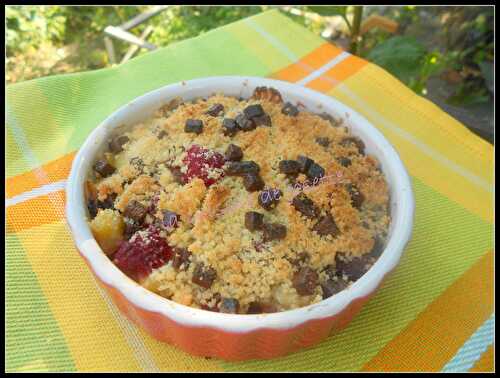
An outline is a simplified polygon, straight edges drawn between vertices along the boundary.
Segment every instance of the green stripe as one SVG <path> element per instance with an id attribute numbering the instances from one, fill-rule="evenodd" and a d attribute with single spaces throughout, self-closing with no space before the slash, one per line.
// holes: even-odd
<path id="1" fill-rule="evenodd" d="M 276 10 L 272 10 L 253 17 L 249 18 L 250 22 L 241 22 L 230 25 L 231 31 L 247 48 L 251 49 L 254 55 L 258 57 L 273 72 L 278 71 L 293 62 L 290 58 L 257 31 L 251 25 L 256 24 L 259 28 L 272 35 L 273 39 L 279 44 L 283 46 L 299 59 L 325 43 L 325 41 L 301 27 L 288 18 Z"/>
<path id="2" fill-rule="evenodd" d="M 117 67 L 76 74 L 59 75 L 12 85 L 7 87 L 7 101 L 17 124 L 24 132 L 27 143 L 37 161 L 33 164 L 44 164 L 79 148 L 92 129 L 111 113 L 125 103 L 147 92 L 171 83 L 201 77 L 221 75 L 243 75 L 266 76 L 290 64 L 290 60 L 242 20 L 238 22 L 213 30 L 196 38 L 180 42 L 139 57 Z M 274 10 L 250 18 L 257 24 L 276 35 L 276 39 L 300 58 L 321 45 L 323 41 Z M 32 164 L 20 164 L 23 160 L 18 156 L 8 162 L 7 175 L 11 177 L 35 168 Z M 6 125 L 11 126 L 14 120 L 8 116 Z M 235 51 L 230 56 L 224 51 Z M 292 34 L 284 32 L 291 29 Z"/>
<path id="3" fill-rule="evenodd" d="M 6 172 L 7 178 L 27 171 L 31 169 L 31 167 L 25 159 L 24 155 L 15 141 L 14 137 L 10 129 L 6 127 L 6 166 Z"/>
<path id="4" fill-rule="evenodd" d="M 243 75 L 266 76 L 270 74 L 272 69 L 264 64 L 237 38 L 233 35 L 232 30 L 246 27 L 240 22 L 214 30 L 196 38 L 183 41 L 136 58 L 118 67 L 77 74 L 59 75 L 12 85 L 7 88 L 7 97 L 9 105 L 19 125 L 25 132 L 29 146 L 41 165 L 79 148 L 91 130 L 118 107 L 142 94 L 162 86 L 183 80 L 216 75 Z M 22 173 L 22 167 L 9 167 L 9 176 Z M 226 51 L 235 51 L 229 57 Z M 7 118 L 7 124 L 13 122 Z"/>
<path id="5" fill-rule="evenodd" d="M 75 371 L 75 366 L 58 324 L 54 318 L 38 283 L 36 276 L 32 270 L 19 241 L 13 234 L 6 233 L 6 327 L 6 372 L 23 371 Z"/>
<path id="6" fill-rule="evenodd" d="M 251 20 L 257 23 L 257 24 L 281 43 L 296 56 L 301 57 L 307 54 L 324 43 L 325 43 L 325 40 L 304 28 L 276 10 L 273 10 L 251 17 Z"/>
<path id="7" fill-rule="evenodd" d="M 222 366 L 227 370 L 253 371 L 358 371 L 390 341 L 402 331 L 411 321 L 479 259 L 493 244 L 491 226 L 417 179 L 413 178 L 416 201 L 416 215 L 413 237 L 399 265 L 377 293 L 365 306 L 361 312 L 345 330 L 313 348 L 290 356 L 270 361 L 257 361 L 237 363 L 222 362 Z M 465 293 L 474 295 L 478 293 Z"/>

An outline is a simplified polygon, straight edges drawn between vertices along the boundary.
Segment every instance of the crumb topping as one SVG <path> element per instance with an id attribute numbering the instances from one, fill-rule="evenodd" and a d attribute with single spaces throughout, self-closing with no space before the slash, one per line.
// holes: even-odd
<path id="1" fill-rule="evenodd" d="M 340 120 L 326 114 L 314 114 L 292 103 L 285 103 L 277 90 L 261 87 L 248 99 L 240 99 L 220 94 L 188 102 L 175 99 L 157 111 L 153 117 L 110 141 L 110 151 L 95 162 L 93 178 L 87 183 L 87 200 L 93 234 L 109 256 L 145 287 L 176 302 L 213 311 L 244 313 L 283 311 L 318 302 L 348 287 L 361 269 L 362 275 L 374 262 L 385 241 L 390 222 L 388 186 L 376 158 L 365 153 L 364 143 L 350 133 Z M 160 245 L 162 253 L 154 252 L 148 240 Z"/>

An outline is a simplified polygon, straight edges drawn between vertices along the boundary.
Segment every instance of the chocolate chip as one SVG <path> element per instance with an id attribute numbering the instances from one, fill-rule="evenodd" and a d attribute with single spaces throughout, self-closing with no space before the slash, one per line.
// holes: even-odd
<path id="1" fill-rule="evenodd" d="M 198 264 L 195 268 L 193 273 L 192 282 L 206 289 L 210 288 L 217 275 L 215 270 L 209 267 L 205 268 L 203 264 Z"/>
<path id="2" fill-rule="evenodd" d="M 277 189 L 268 189 L 261 192 L 258 197 L 258 202 L 260 206 L 267 210 L 271 210 L 275 208 L 277 205 L 280 199 L 283 194 L 281 190 Z"/>
<path id="3" fill-rule="evenodd" d="M 227 136 L 231 136 L 235 135 L 238 130 L 238 126 L 235 120 L 234 119 L 226 118 L 224 118 L 222 124 L 223 130 L 223 134 Z"/>
<path id="4" fill-rule="evenodd" d="M 295 209 L 308 218 L 314 218 L 319 215 L 320 211 L 316 206 L 313 201 L 306 196 L 302 191 L 294 197 L 292 201 L 292 205 L 293 205 Z"/>
<path id="5" fill-rule="evenodd" d="M 300 172 L 301 166 L 298 161 L 292 160 L 283 160 L 279 162 L 279 169 L 281 173 L 288 174 L 296 174 Z"/>
<path id="6" fill-rule="evenodd" d="M 302 267 L 299 271 L 294 274 L 292 281 L 293 286 L 296 290 L 299 295 L 303 296 L 310 295 L 314 294 L 315 289 L 318 284 L 318 275 L 312 268 L 308 267 Z"/>
<path id="7" fill-rule="evenodd" d="M 329 121 L 331 125 L 335 127 L 339 127 L 341 123 L 341 121 L 336 120 L 334 117 L 329 114 L 325 112 L 322 113 L 318 116 L 325 120 Z"/>
<path id="8" fill-rule="evenodd" d="M 247 314 L 273 313 L 278 311 L 277 310 L 277 309 L 275 305 L 274 305 L 255 301 L 250 303 L 248 308 L 247 310 Z"/>
<path id="9" fill-rule="evenodd" d="M 330 139 L 326 137 L 317 137 L 315 140 L 318 144 L 326 148 L 327 147 L 330 145 Z"/>
<path id="10" fill-rule="evenodd" d="M 225 155 L 226 160 L 231 161 L 238 161 L 242 159 L 243 155 L 243 153 L 240 147 L 236 145 L 232 144 L 230 144 L 226 150 Z"/>
<path id="11" fill-rule="evenodd" d="M 323 299 L 324 299 L 328 298 L 337 293 L 345 289 L 348 285 L 345 281 L 339 278 L 336 280 L 330 279 L 321 284 L 322 291 L 322 295 Z"/>
<path id="12" fill-rule="evenodd" d="M 325 171 L 321 166 L 314 162 L 313 162 L 307 171 L 306 176 L 311 180 L 317 179 L 318 180 L 325 176 Z"/>
<path id="13" fill-rule="evenodd" d="M 260 169 L 259 165 L 253 161 L 243 161 L 239 162 L 229 162 L 225 170 L 228 175 L 241 175 L 249 173 L 257 173 L 261 170 Z"/>
<path id="14" fill-rule="evenodd" d="M 369 257 L 366 256 L 349 258 L 349 259 L 342 253 L 337 253 L 335 258 L 337 274 L 340 278 L 345 274 L 351 281 L 355 281 L 359 279 L 368 269 L 368 265 L 370 261 Z"/>
<path id="15" fill-rule="evenodd" d="M 258 99 L 261 100 L 265 100 L 276 103 L 281 103 L 282 99 L 281 95 L 276 89 L 263 86 L 259 87 L 256 87 L 253 93 L 252 98 Z"/>
<path id="16" fill-rule="evenodd" d="M 339 230 L 334 220 L 331 216 L 332 215 L 329 215 L 322 217 L 316 224 L 313 228 L 313 231 L 316 231 L 319 235 L 323 236 L 330 235 L 334 237 L 335 237 L 339 234 Z"/>
<path id="17" fill-rule="evenodd" d="M 133 201 L 129 202 L 127 206 L 124 211 L 124 215 L 129 218 L 140 224 L 141 223 L 142 223 L 145 217 L 147 212 L 147 208 L 137 201 L 133 200 Z"/>
<path id="18" fill-rule="evenodd" d="M 117 153 L 121 152 L 124 148 L 122 146 L 128 142 L 129 142 L 129 138 L 127 136 L 123 135 L 114 138 L 110 141 L 109 146 L 111 152 L 116 154 Z"/>
<path id="19" fill-rule="evenodd" d="M 351 159 L 350 159 L 346 157 L 341 157 L 337 159 L 340 164 L 345 167 L 346 167 L 350 166 L 352 162 Z"/>
<path id="20" fill-rule="evenodd" d="M 310 167 L 314 162 L 313 160 L 305 156 L 299 155 L 297 159 L 297 161 L 299 164 L 301 173 L 306 173 Z"/>
<path id="21" fill-rule="evenodd" d="M 243 184 L 247 191 L 252 192 L 260 190 L 264 188 L 264 182 L 258 173 L 248 173 L 243 175 Z"/>
<path id="22" fill-rule="evenodd" d="M 349 193 L 351 198 L 352 206 L 357 209 L 360 209 L 364 201 L 364 196 L 354 184 L 347 184 L 346 187 Z"/>
<path id="23" fill-rule="evenodd" d="M 290 116 L 297 116 L 299 112 L 298 108 L 289 102 L 285 103 L 281 111 L 283 115 L 284 114 Z"/>
<path id="24" fill-rule="evenodd" d="M 259 230 L 262 228 L 263 222 L 263 214 L 257 212 L 251 211 L 250 211 L 245 214 L 245 226 L 248 230 L 253 231 Z"/>
<path id="25" fill-rule="evenodd" d="M 347 137 L 343 139 L 340 143 L 341 146 L 347 147 L 351 145 L 355 145 L 357 148 L 360 154 L 364 155 L 365 144 L 364 143 L 362 140 L 356 137 L 354 137 L 350 136 L 352 137 Z"/>
<path id="26" fill-rule="evenodd" d="M 166 210 L 164 211 L 163 212 L 163 217 L 162 224 L 168 229 L 172 229 L 177 227 L 179 219 L 179 217 L 177 213 L 170 211 Z"/>
<path id="27" fill-rule="evenodd" d="M 381 255 L 385 248 L 384 244 L 382 240 L 379 236 L 375 236 L 374 241 L 374 245 L 369 253 L 369 256 L 376 258 L 377 258 Z"/>
<path id="28" fill-rule="evenodd" d="M 265 242 L 273 240 L 278 240 L 282 239 L 286 237 L 287 231 L 286 226 L 282 225 L 278 223 L 265 223 L 263 226 L 263 237 Z"/>
<path id="29" fill-rule="evenodd" d="M 252 119 L 256 127 L 257 126 L 265 126 L 270 127 L 272 126 L 272 122 L 271 117 L 267 114 L 263 114 L 263 115 L 255 117 Z"/>
<path id="30" fill-rule="evenodd" d="M 201 120 L 195 119 L 188 119 L 185 124 L 184 132 L 190 133 L 201 134 L 203 130 L 203 123 Z"/>
<path id="31" fill-rule="evenodd" d="M 222 298 L 221 302 L 220 303 L 220 312 L 223 313 L 237 313 L 239 310 L 239 302 L 237 299 L 231 298 Z"/>
<path id="32" fill-rule="evenodd" d="M 175 182 L 182 185 L 184 184 L 183 175 L 183 174 L 180 167 L 169 167 L 171 173 L 173 177 Z"/>
<path id="33" fill-rule="evenodd" d="M 330 278 L 328 279 L 332 279 L 338 276 L 335 267 L 332 265 L 327 265 L 324 270 L 325 274 Z"/>
<path id="34" fill-rule="evenodd" d="M 95 215 L 96 217 L 98 211 L 97 202 L 95 199 L 89 199 L 87 202 L 87 206 L 91 219 L 95 218 Z"/>
<path id="35" fill-rule="evenodd" d="M 98 160 L 94 165 L 93 169 L 102 177 L 107 177 L 114 173 L 116 169 L 105 160 L 103 158 L 102 160 Z"/>
<path id="36" fill-rule="evenodd" d="M 186 249 L 182 248 L 174 249 L 174 253 L 172 261 L 172 267 L 176 269 L 177 270 L 187 270 L 189 266 L 190 262 L 191 253 Z"/>
<path id="37" fill-rule="evenodd" d="M 224 107 L 222 104 L 216 103 L 218 104 L 213 104 L 206 112 L 206 114 L 211 115 L 209 116 L 215 117 L 219 115 L 224 109 Z"/>
<path id="38" fill-rule="evenodd" d="M 124 233 L 125 237 L 127 240 L 131 238 L 134 234 L 142 228 L 140 224 L 132 219 L 126 217 L 124 218 L 125 228 Z"/>
<path id="39" fill-rule="evenodd" d="M 104 201 L 97 201 L 97 207 L 100 209 L 114 209 L 114 203 L 116 199 L 117 195 L 116 193 L 111 193 L 110 192 Z"/>
<path id="40" fill-rule="evenodd" d="M 310 257 L 309 253 L 305 252 L 301 252 L 294 258 L 289 259 L 289 262 L 293 265 L 299 267 L 303 264 L 307 262 L 310 258 Z"/>
<path id="41" fill-rule="evenodd" d="M 246 107 L 243 111 L 244 115 L 249 119 L 252 119 L 256 117 L 260 116 L 264 114 L 264 111 L 261 105 L 259 104 L 254 104 Z"/>
<path id="42" fill-rule="evenodd" d="M 243 114 L 242 112 L 241 114 L 237 115 L 235 119 L 236 123 L 241 130 L 246 131 L 250 131 L 256 128 L 256 126 L 254 122 Z"/>

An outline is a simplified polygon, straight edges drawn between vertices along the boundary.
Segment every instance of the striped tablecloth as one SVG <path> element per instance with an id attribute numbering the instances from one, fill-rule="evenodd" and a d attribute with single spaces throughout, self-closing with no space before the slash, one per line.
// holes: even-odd
<path id="1" fill-rule="evenodd" d="M 416 95 L 383 69 L 327 43 L 276 11 L 269 11 L 144 55 L 118 67 L 83 73 L 54 76 L 8 86 L 6 105 L 7 170 L 6 187 L 6 371 L 434 371 L 493 371 L 493 149 L 432 103 Z M 64 219 L 64 185 L 75 153 L 92 129 L 118 107 L 136 97 L 161 86 L 178 81 L 214 75 L 249 75 L 275 78 L 300 84 L 336 98 L 365 116 L 394 144 L 411 174 L 416 198 L 416 213 L 414 235 L 399 266 L 349 326 L 314 348 L 275 360 L 230 363 L 213 359 L 194 358 L 166 344 L 159 343 L 125 319 L 98 285 L 74 247 Z"/>

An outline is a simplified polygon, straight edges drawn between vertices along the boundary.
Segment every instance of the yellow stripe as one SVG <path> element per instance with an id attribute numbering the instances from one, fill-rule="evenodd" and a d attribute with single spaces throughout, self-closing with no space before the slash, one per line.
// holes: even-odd
<path id="1" fill-rule="evenodd" d="M 435 300 L 412 322 L 397 336 L 382 349 L 363 367 L 363 371 L 440 371 L 445 364 L 454 356 L 457 351 L 483 322 L 488 319 L 493 310 L 493 252 L 489 251 Z"/>
<path id="2" fill-rule="evenodd" d="M 52 312 L 60 327 L 73 357 L 77 370 L 84 371 L 133 371 L 137 371 L 141 368 L 115 319 L 110 312 L 104 300 L 96 292 L 96 284 L 90 272 L 76 250 L 64 222 L 54 223 L 32 228 L 17 234 L 35 273 Z"/>
<path id="3" fill-rule="evenodd" d="M 15 196 L 47 184 L 59 181 L 67 178 L 70 172 L 72 162 L 76 153 L 77 152 L 72 152 L 28 172 L 6 179 L 6 197 L 11 198 Z"/>
<path id="4" fill-rule="evenodd" d="M 127 336 L 111 312 L 106 302 L 99 294 L 92 274 L 76 250 L 64 221 L 32 228 L 17 234 L 30 262 L 53 314 L 59 325 L 73 357 L 77 370 L 82 371 L 140 371 L 143 366 L 137 359 L 136 351 L 132 349 L 127 340 Z M 214 371 L 220 369 L 213 361 L 194 358 L 166 344 L 158 342 L 140 330 L 138 334 L 158 367 L 164 370 L 195 370 Z"/>
<path id="5" fill-rule="evenodd" d="M 384 126 L 376 119 L 372 117 L 358 104 L 336 87 L 328 94 L 338 99 L 362 114 L 382 132 L 396 148 L 410 173 L 423 181 L 428 185 L 489 223 L 493 223 L 492 200 L 492 195 L 481 187 L 466 179 L 457 172 L 450 170 L 447 166 L 421 151 L 417 146 L 393 131 Z M 402 119 L 395 119 L 395 115 L 394 104 L 389 104 L 383 100 L 384 96 L 379 96 L 382 100 L 375 100 L 369 92 L 360 91 L 364 85 L 358 74 L 346 80 L 345 85 L 356 94 L 363 93 L 357 96 L 386 118 L 401 127 L 403 124 L 405 129 L 411 124 L 415 123 L 415 118 L 406 116 L 406 122 Z M 442 144 L 449 144 L 448 142 Z"/>
<path id="6" fill-rule="evenodd" d="M 480 358 L 469 371 L 470 372 L 494 372 L 494 344 L 493 344 L 488 347 L 488 348 L 481 356 Z"/>
<path id="7" fill-rule="evenodd" d="M 8 207 L 6 213 L 7 224 L 11 232 L 19 232 L 38 226 L 52 223 L 57 221 L 64 217 L 65 191 L 61 190 L 56 192 L 36 197 L 16 204 Z"/>
<path id="8" fill-rule="evenodd" d="M 362 96 L 364 100 L 378 111 L 382 115 L 408 131 L 417 138 L 423 141 L 430 147 L 440 152 L 454 162 L 490 183 L 492 182 L 493 172 L 492 158 L 493 154 L 492 146 L 473 134 L 463 125 L 449 116 L 438 107 L 429 101 L 415 94 L 410 90 L 380 68 L 371 63 L 350 80 L 345 83 L 354 92 Z"/>
<path id="9" fill-rule="evenodd" d="M 208 372 L 215 372 L 224 371 L 220 365 L 218 364 L 216 359 L 208 359 L 192 356 L 168 344 L 157 341 L 143 330 L 139 329 L 140 336 L 156 364 L 160 369 L 162 371 Z"/>

